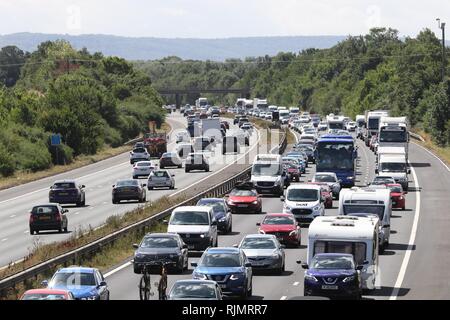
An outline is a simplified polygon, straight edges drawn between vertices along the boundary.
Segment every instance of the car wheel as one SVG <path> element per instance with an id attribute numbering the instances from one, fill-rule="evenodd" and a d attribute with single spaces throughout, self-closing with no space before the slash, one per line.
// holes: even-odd
<path id="1" fill-rule="evenodd" d="M 35 231 L 32 229 L 30 229 L 29 233 L 30 231 L 30 235 L 33 235 Z"/>
<path id="2" fill-rule="evenodd" d="M 189 173 L 190 171 L 191 170 L 185 169 L 185 173 Z"/>
<path id="3" fill-rule="evenodd" d="M 402 211 L 405 211 L 405 206 L 403 206 L 402 209 Z"/>
<path id="4" fill-rule="evenodd" d="M 178 167 L 180 170 L 182 168 L 182 164 L 181 163 Z"/>
<path id="5" fill-rule="evenodd" d="M 81 206 L 83 206 L 83 208 L 86 204 L 86 200 L 84 196 L 82 203 L 81 202 Z"/>
<path id="6" fill-rule="evenodd" d="M 63 229 L 66 234 L 68 231 L 68 226 L 67 226 Z"/>
<path id="7" fill-rule="evenodd" d="M 62 225 L 58 230 L 58 233 L 62 233 L 63 231 Z"/>
<path id="8" fill-rule="evenodd" d="M 251 281 L 250 283 L 250 287 L 251 288 L 247 289 L 247 293 L 246 296 L 248 297 L 252 297 L 252 280 L 249 281 Z"/>
<path id="9" fill-rule="evenodd" d="M 138 177 L 137 176 L 133 176 L 133 179 L 138 179 Z"/>
<path id="10" fill-rule="evenodd" d="M 142 272 L 141 268 L 140 268 L 135 265 L 134 264 L 133 270 L 135 274 L 141 274 Z"/>
<path id="11" fill-rule="evenodd" d="M 299 238 L 297 245 L 298 248 L 301 248 L 301 238 Z"/>
<path id="12" fill-rule="evenodd" d="M 232 233 L 232 223 L 230 223 L 227 233 L 230 234 Z"/>

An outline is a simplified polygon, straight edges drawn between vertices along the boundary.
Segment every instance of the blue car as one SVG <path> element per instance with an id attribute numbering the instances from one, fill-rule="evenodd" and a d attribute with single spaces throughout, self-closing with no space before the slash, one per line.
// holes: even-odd
<path id="1" fill-rule="evenodd" d="M 244 251 L 238 248 L 208 248 L 203 254 L 198 263 L 190 263 L 195 268 L 193 272 L 193 279 L 202 280 L 211 280 L 217 282 L 225 295 L 238 296 L 244 298 L 252 296 L 252 268 L 250 263 L 244 253 Z"/>
<path id="2" fill-rule="evenodd" d="M 212 208 L 215 219 L 218 221 L 218 229 L 222 232 L 228 234 L 232 233 L 232 214 L 224 198 L 203 198 L 198 201 L 197 206 L 207 206 Z"/>
<path id="3" fill-rule="evenodd" d="M 300 152 L 297 152 L 293 151 L 295 152 L 290 152 L 286 154 L 286 157 L 290 157 L 295 158 L 299 161 L 301 166 L 300 169 L 301 173 L 304 174 L 306 173 L 307 161 L 304 159 L 308 157 Z"/>
<path id="4" fill-rule="evenodd" d="M 60 289 L 70 291 L 76 300 L 109 300 L 110 294 L 107 284 L 102 274 L 98 269 L 83 267 L 69 267 L 60 269 L 55 273 L 50 281 L 43 281 L 42 285 L 50 289 Z"/>
<path id="5" fill-rule="evenodd" d="M 49 203 L 70 204 L 75 204 L 79 207 L 81 206 L 85 206 L 86 201 L 85 192 L 85 185 L 80 185 L 74 180 L 61 180 L 56 182 L 50 187 L 49 196 Z"/>
<path id="6" fill-rule="evenodd" d="M 351 298 L 360 299 L 362 290 L 360 271 L 363 266 L 356 266 L 354 259 L 352 254 L 330 253 L 316 254 L 309 265 L 303 263 L 302 267 L 306 270 L 304 277 L 304 296 L 321 296 L 337 298 Z"/>

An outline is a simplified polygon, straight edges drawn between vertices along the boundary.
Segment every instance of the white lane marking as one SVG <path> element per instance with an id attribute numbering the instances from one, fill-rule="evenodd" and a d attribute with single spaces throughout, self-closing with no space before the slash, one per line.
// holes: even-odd
<path id="1" fill-rule="evenodd" d="M 294 281 L 293 286 L 298 286 L 299 284 L 299 282 L 295 282 Z"/>
<path id="2" fill-rule="evenodd" d="M 246 157 L 252 150 L 258 146 L 261 138 L 258 131 L 258 138 L 256 142 L 247 152 L 237 159 L 228 165 L 210 175 L 207 176 L 191 185 L 190 186 L 180 190 L 168 196 L 170 198 L 171 198 L 192 187 L 193 186 L 198 184 L 214 176 L 239 162 L 242 158 Z"/>
<path id="3" fill-rule="evenodd" d="M 74 213 L 75 215 L 79 215 L 81 213 L 79 211 Z"/>
<path id="4" fill-rule="evenodd" d="M 283 296 L 279 299 L 282 300 L 286 300 L 287 298 L 287 296 Z"/>
<path id="5" fill-rule="evenodd" d="M 14 214 L 9 217 L 12 218 L 16 217 L 16 215 L 15 215 Z"/>
<path id="6" fill-rule="evenodd" d="M 418 144 L 413 142 L 413 144 L 417 145 L 418 146 L 423 149 L 428 153 L 438 160 L 447 170 L 448 171 L 450 172 L 450 168 L 446 165 L 444 161 L 443 161 L 437 156 L 432 152 L 426 148 Z"/>
<path id="7" fill-rule="evenodd" d="M 89 210 L 92 210 L 96 207 L 92 206 L 94 207 L 90 207 Z"/>
<path id="8" fill-rule="evenodd" d="M 420 214 L 421 198 L 421 193 L 419 189 L 418 179 L 415 170 L 411 165 L 411 163 L 409 163 L 414 178 L 416 194 L 416 209 L 414 217 L 414 221 L 412 227 L 409 241 L 407 250 L 404 257 L 402 263 L 394 288 L 390 296 L 390 300 L 396 300 L 398 296 L 400 290 L 404 279 L 409 261 L 412 253 L 412 249 L 415 242 Z"/>
<path id="9" fill-rule="evenodd" d="M 112 275 L 129 266 L 131 266 L 131 262 L 128 262 L 124 264 L 109 272 L 104 275 L 105 278 L 107 278 Z"/>
<path id="10" fill-rule="evenodd" d="M 108 204 L 108 202 L 103 202 L 104 205 Z"/>
<path id="11" fill-rule="evenodd" d="M 25 234 L 29 233 L 29 230 L 25 230 L 27 231 L 24 231 L 24 235 Z"/>
<path id="12" fill-rule="evenodd" d="M 5 238 L 0 241 L 3 242 L 4 242 L 8 240 L 8 238 Z"/>

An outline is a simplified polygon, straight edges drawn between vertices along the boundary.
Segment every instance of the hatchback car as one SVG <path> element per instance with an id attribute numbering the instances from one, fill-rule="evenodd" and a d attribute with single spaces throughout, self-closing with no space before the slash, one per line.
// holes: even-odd
<path id="1" fill-rule="evenodd" d="M 190 153 L 186 159 L 185 166 L 185 172 L 189 172 L 193 170 L 204 170 L 205 172 L 209 172 L 210 168 L 209 163 L 206 157 L 203 153 Z"/>
<path id="2" fill-rule="evenodd" d="M 80 267 L 71 267 L 59 269 L 53 276 L 50 281 L 43 281 L 42 284 L 49 289 L 59 289 L 71 291 L 76 300 L 109 300 L 110 294 L 107 284 L 102 273 L 97 268 Z"/>
<path id="3" fill-rule="evenodd" d="M 155 188 L 165 188 L 174 189 L 175 187 L 175 178 L 174 180 L 175 175 L 170 173 L 168 170 L 154 170 L 149 176 L 148 178 L 147 185 L 148 190 L 152 190 Z"/>
<path id="4" fill-rule="evenodd" d="M 79 184 L 74 180 L 60 180 L 62 181 L 57 181 L 50 187 L 49 198 L 49 202 L 53 203 L 66 204 L 75 204 L 78 206 L 84 206 L 86 201 L 85 192 L 85 186 Z"/>
<path id="5" fill-rule="evenodd" d="M 166 233 L 148 233 L 143 239 L 140 244 L 134 244 L 133 246 L 136 250 L 132 261 L 134 273 L 138 274 L 142 273 L 143 266 L 145 265 L 149 267 L 156 267 L 159 272 L 161 260 L 167 263 L 171 263 L 169 267 L 174 267 L 177 273 L 181 273 L 188 268 L 188 249 L 186 245 L 178 234 Z"/>
<path id="6" fill-rule="evenodd" d="M 132 149 L 134 150 L 130 152 L 130 163 L 133 164 L 136 162 L 141 161 L 149 161 L 150 159 L 150 155 L 147 150 L 148 149 L 144 148 L 140 147 L 142 148 L 138 148 Z"/>
<path id="7" fill-rule="evenodd" d="M 21 296 L 20 300 L 75 300 L 74 296 L 73 295 L 70 291 L 66 290 L 40 289 L 33 289 L 27 291 Z"/>
<path id="8" fill-rule="evenodd" d="M 254 271 L 259 270 L 274 272 L 281 275 L 285 270 L 285 255 L 284 248 L 277 239 L 275 235 L 256 234 L 254 235 L 249 235 L 245 236 L 239 245 L 238 248 L 243 250 Z"/>
<path id="9" fill-rule="evenodd" d="M 140 202 L 146 202 L 146 192 L 145 190 L 146 184 L 140 184 L 138 180 L 118 180 L 115 185 L 112 186 L 112 203 L 115 204 L 119 203 L 124 200 L 136 200 Z"/>
<path id="10" fill-rule="evenodd" d="M 364 267 L 356 265 L 352 254 L 334 253 L 325 253 L 321 254 L 316 254 L 309 265 L 305 264 L 301 265 L 306 271 L 304 277 L 304 296 L 323 296 L 339 298 L 349 297 L 357 299 L 361 299 L 361 280 L 360 271 Z"/>
<path id="11" fill-rule="evenodd" d="M 207 280 L 177 280 L 173 285 L 168 295 L 168 300 L 222 300 L 223 296 L 222 291 L 217 283 L 218 282 Z"/>
<path id="12" fill-rule="evenodd" d="M 170 152 L 168 153 L 164 153 L 160 159 L 160 163 L 159 165 L 161 169 L 163 169 L 169 167 L 175 167 L 182 168 L 182 161 L 178 154 L 174 152 Z"/>
<path id="13" fill-rule="evenodd" d="M 214 216 L 218 223 L 218 230 L 224 233 L 228 234 L 232 232 L 232 215 L 230 209 L 229 209 L 225 200 L 221 198 L 203 198 L 198 201 L 196 205 L 199 206 L 207 206 L 212 208 Z"/>
<path id="14" fill-rule="evenodd" d="M 262 201 L 256 190 L 252 184 L 242 184 L 236 186 L 230 193 L 227 197 L 227 204 L 230 209 L 232 213 L 253 213 L 262 214 Z"/>
<path id="15" fill-rule="evenodd" d="M 149 161 L 138 161 L 140 162 L 136 162 L 133 166 L 133 171 L 132 176 L 133 174 L 133 179 L 137 179 L 141 177 L 148 177 L 152 171 L 153 171 L 158 168 Z"/>
<path id="16" fill-rule="evenodd" d="M 317 182 L 313 183 L 310 184 L 313 184 L 321 186 L 321 193 L 322 197 L 324 200 L 324 204 L 326 209 L 329 209 L 333 207 L 333 194 L 331 189 L 327 183 L 322 183 Z"/>
<path id="17" fill-rule="evenodd" d="M 387 184 L 386 186 L 391 190 L 390 197 L 391 195 L 392 204 L 392 208 L 404 210 L 405 210 L 406 204 L 405 192 L 404 192 L 402 187 L 401 184 Z"/>
<path id="18" fill-rule="evenodd" d="M 261 234 L 265 234 L 274 235 L 281 243 L 295 246 L 296 247 L 301 247 L 301 229 L 298 223 L 295 218 L 292 214 L 275 213 L 271 213 L 266 215 L 262 223 L 256 223 L 259 228 L 258 232 Z"/>
<path id="19" fill-rule="evenodd" d="M 67 209 L 63 209 L 59 204 L 53 203 L 48 204 L 40 205 L 33 207 L 30 213 L 29 222 L 29 226 L 30 234 L 38 233 L 41 231 L 45 231 L 56 230 L 61 233 L 68 231 L 68 220 L 66 214 L 68 211 Z"/>
<path id="20" fill-rule="evenodd" d="M 252 278 L 253 274 L 251 264 L 248 260 L 243 250 L 236 248 L 208 248 L 201 257 L 198 263 L 190 263 L 195 268 L 192 275 L 195 280 L 209 280 L 216 281 L 219 285 L 225 295 L 238 295 L 242 298 L 250 297 L 252 294 Z"/>

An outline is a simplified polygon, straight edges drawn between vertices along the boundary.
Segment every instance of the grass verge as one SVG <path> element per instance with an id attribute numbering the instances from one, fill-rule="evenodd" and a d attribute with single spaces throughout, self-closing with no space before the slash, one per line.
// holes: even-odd
<path id="1" fill-rule="evenodd" d="M 448 165 L 450 165 L 450 146 L 448 147 L 440 147 L 435 144 L 432 140 L 430 135 L 426 133 L 422 130 L 414 130 L 413 132 L 418 134 L 424 138 L 425 142 L 420 141 L 418 140 L 414 140 L 415 142 L 416 143 L 422 146 L 431 151 L 436 155 Z"/>

